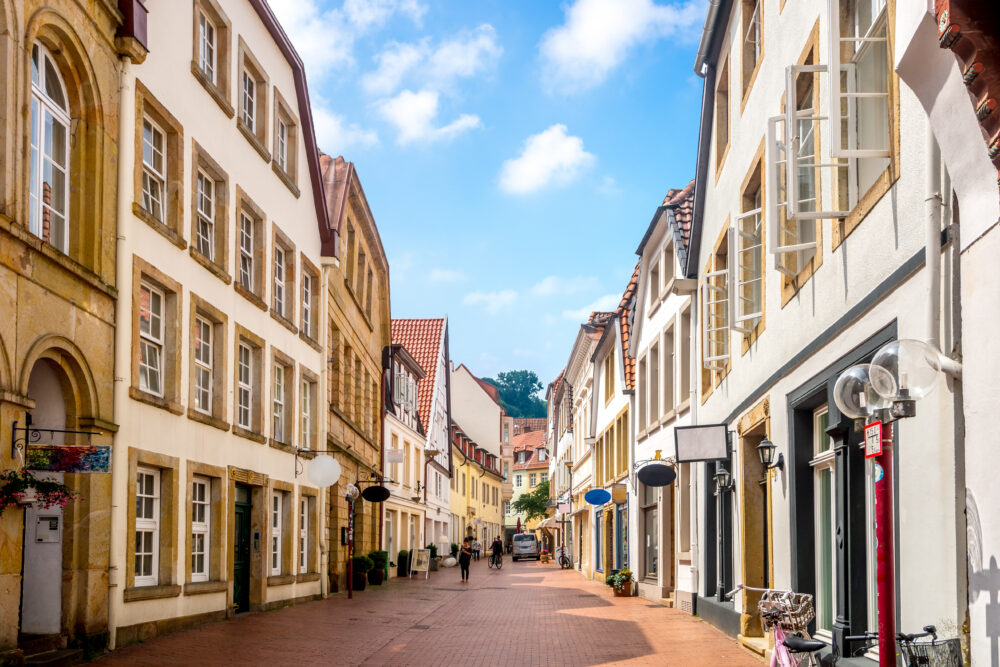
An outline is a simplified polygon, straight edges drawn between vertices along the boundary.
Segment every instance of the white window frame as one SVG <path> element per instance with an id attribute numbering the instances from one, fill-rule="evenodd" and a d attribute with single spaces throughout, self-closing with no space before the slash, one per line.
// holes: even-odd
<path id="1" fill-rule="evenodd" d="M 279 363 L 275 363 L 273 367 L 274 376 L 273 381 L 272 412 L 272 436 L 275 441 L 284 442 L 285 420 L 285 367 Z"/>
<path id="2" fill-rule="evenodd" d="M 135 520 L 136 544 L 135 559 L 150 557 L 150 570 L 148 575 L 140 575 L 138 566 L 134 570 L 134 586 L 153 586 L 158 584 L 160 528 L 160 494 L 161 470 L 140 466 L 136 470 L 136 516 Z M 139 546 L 144 542 L 138 538 L 140 533 L 147 533 L 151 535 L 150 542 L 150 550 L 139 550 Z M 148 476 L 152 482 L 152 493 L 146 493 L 142 482 L 143 476 Z M 149 517 L 142 510 L 146 499 L 151 499 Z"/>
<path id="3" fill-rule="evenodd" d="M 279 115 L 277 122 L 276 145 L 275 154 L 276 152 L 276 161 L 279 168 L 283 173 L 287 173 L 288 161 L 287 149 L 288 139 L 288 125 Z"/>
<path id="4" fill-rule="evenodd" d="M 162 291 L 144 282 L 140 283 L 139 343 L 140 347 L 139 380 L 141 390 L 161 397 L 163 396 L 163 379 L 164 313 L 166 297 Z M 143 294 L 148 292 L 149 316 L 147 320 L 149 325 L 144 325 L 143 310 Z M 158 312 L 154 309 L 154 299 L 158 299 L 159 307 Z M 155 387 L 151 380 L 155 376 Z"/>
<path id="5" fill-rule="evenodd" d="M 275 244 L 273 261 L 274 281 L 273 287 L 274 291 L 273 300 L 273 306 L 276 312 L 283 317 L 285 316 L 285 293 L 286 253 L 285 249 Z"/>
<path id="6" fill-rule="evenodd" d="M 761 12 L 761 0 L 756 0 L 754 8 L 752 11 L 752 17 L 748 25 L 746 34 L 744 36 L 744 42 L 750 42 L 754 44 L 754 59 L 753 61 L 755 68 L 760 59 L 762 50 Z M 751 32 L 754 32 L 754 39 L 751 39 Z M 741 67 L 745 68 L 745 64 L 741 62 Z M 743 52 L 741 49 L 741 61 Z"/>
<path id="7" fill-rule="evenodd" d="M 166 191 L 166 166 L 167 162 L 166 143 L 166 134 L 161 127 L 148 117 L 143 117 L 142 154 L 142 206 L 156 221 L 165 222 L 165 212 L 164 199 Z M 147 149 L 149 154 L 149 159 L 147 159 Z"/>
<path id="8" fill-rule="evenodd" d="M 515 475 L 515 486 L 520 489 L 523 485 L 523 475 L 519 473 Z"/>
<path id="9" fill-rule="evenodd" d="M 750 334 L 763 316 L 764 290 L 763 223 L 761 207 L 736 215 L 735 223 L 731 226 L 729 236 L 730 247 L 729 254 L 732 272 L 730 281 L 733 288 L 729 304 L 731 308 L 730 319 L 732 329 L 745 334 Z"/>
<path id="10" fill-rule="evenodd" d="M 199 11 L 199 68 L 209 79 L 213 84 L 217 86 L 217 39 L 218 31 L 215 25 L 204 11 Z"/>
<path id="11" fill-rule="evenodd" d="M 245 210 L 240 212 L 239 249 L 240 272 L 239 276 L 240 284 L 251 293 L 254 291 L 254 275 L 255 271 L 254 250 L 254 228 L 256 221 Z"/>
<path id="12" fill-rule="evenodd" d="M 245 65 L 242 73 L 241 90 L 241 116 L 244 123 L 252 133 L 256 133 L 256 95 L 258 82 L 252 75 Z"/>
<path id="13" fill-rule="evenodd" d="M 197 208 L 196 247 L 199 252 L 210 260 L 215 261 L 215 245 L 214 241 L 215 233 L 215 181 L 207 174 L 199 169 L 197 173 Z"/>
<path id="14" fill-rule="evenodd" d="M 312 310 L 312 289 L 313 277 L 308 271 L 302 271 L 302 309 L 301 316 L 303 333 L 312 339 L 312 320 L 311 316 Z"/>
<path id="15" fill-rule="evenodd" d="M 212 415 L 214 371 L 213 357 L 214 343 L 214 326 L 211 321 L 197 314 L 195 320 L 194 362 L 195 366 L 194 403 L 194 410 L 207 415 Z"/>
<path id="16" fill-rule="evenodd" d="M 282 541 L 283 519 L 282 515 L 283 505 L 283 492 L 279 491 L 272 491 L 270 511 L 271 515 L 270 528 L 269 570 L 272 576 L 277 576 L 282 574 Z"/>
<path id="17" fill-rule="evenodd" d="M 828 414 L 828 406 L 823 406 L 813 411 L 813 458 L 809 464 L 814 474 L 814 497 L 813 501 L 816 581 L 816 608 L 818 613 L 824 603 L 822 592 L 822 583 L 819 579 L 822 568 L 821 532 L 822 524 L 820 513 L 822 508 L 822 488 L 820 481 L 825 471 L 829 471 L 830 485 L 830 532 L 827 536 L 831 549 L 829 554 L 831 570 L 831 615 L 829 628 L 819 628 L 819 614 L 817 614 L 817 628 L 816 637 L 828 643 L 832 641 L 832 631 L 836 613 L 837 580 L 836 571 L 837 566 L 836 549 L 836 479 L 835 454 L 830 437 L 820 426 L 822 416 Z M 821 449 L 821 443 L 827 445 Z"/>
<path id="18" fill-rule="evenodd" d="M 67 90 L 58 67 L 47 48 L 37 42 L 32 47 L 38 54 L 37 62 L 33 67 L 33 74 L 37 70 L 38 79 L 32 79 L 30 125 L 30 152 L 37 157 L 28 163 L 35 166 L 30 175 L 29 200 L 29 231 L 39 238 L 45 238 L 42 223 L 46 210 L 52 211 L 52 215 L 62 219 L 63 229 L 62 238 L 50 237 L 49 243 L 63 253 L 68 253 L 69 248 L 70 158 L 70 148 L 72 140 Z M 62 198 L 63 210 L 59 211 L 50 203 L 44 203 L 42 194 L 46 164 L 63 176 Z M 45 117 L 50 117 L 54 125 L 61 127 L 64 137 L 62 155 L 46 155 L 44 147 L 53 143 L 46 133 Z M 49 85 L 47 63 L 55 74 L 65 107 L 59 106 L 59 102 L 47 94 L 46 89 Z M 57 201 L 54 195 L 50 202 Z"/>
<path id="19" fill-rule="evenodd" d="M 308 551 L 309 547 L 308 532 L 309 513 L 308 509 L 309 503 L 308 498 L 300 495 L 299 504 L 299 572 L 304 573 L 308 572 Z"/>
<path id="20" fill-rule="evenodd" d="M 253 348 L 241 340 L 238 345 L 237 399 L 237 426 L 252 431 L 253 419 Z"/>
<path id="21" fill-rule="evenodd" d="M 209 581 L 211 547 L 210 546 L 211 532 L 211 480 L 205 477 L 195 476 L 192 483 L 191 522 L 191 582 Z M 196 569 L 196 556 L 202 557 L 201 569 Z M 200 551 L 196 549 L 200 541 Z"/>
<path id="22" fill-rule="evenodd" d="M 313 384 L 310 380 L 303 378 L 301 381 L 301 396 L 300 400 L 301 404 L 300 417 L 300 447 L 307 450 L 311 448 L 311 403 Z"/>
<path id="23" fill-rule="evenodd" d="M 702 289 L 703 299 L 703 318 L 702 322 L 703 342 L 703 362 L 706 369 L 716 371 L 724 370 L 730 358 L 730 339 L 728 293 L 729 273 L 727 269 L 706 272 L 703 277 Z M 713 314 L 713 308 L 718 309 L 718 314 Z"/>

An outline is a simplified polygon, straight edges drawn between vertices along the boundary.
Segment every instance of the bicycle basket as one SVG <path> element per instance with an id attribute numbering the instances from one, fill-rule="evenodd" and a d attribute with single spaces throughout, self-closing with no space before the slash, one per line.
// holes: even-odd
<path id="1" fill-rule="evenodd" d="M 906 664 L 910 667 L 959 667 L 963 666 L 961 647 L 959 639 L 940 640 L 933 642 L 898 642 Z"/>
<path id="2" fill-rule="evenodd" d="M 771 630 L 776 626 L 780 626 L 783 631 L 790 633 L 805 632 L 815 616 L 812 595 L 803 593 L 790 593 L 775 591 L 768 591 L 763 594 L 758 604 L 762 627 L 765 632 Z"/>

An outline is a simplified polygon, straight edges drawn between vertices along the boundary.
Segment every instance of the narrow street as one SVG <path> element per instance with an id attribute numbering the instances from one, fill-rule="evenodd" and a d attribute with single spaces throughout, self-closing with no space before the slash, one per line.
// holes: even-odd
<path id="1" fill-rule="evenodd" d="M 251 614 L 162 637 L 122 649 L 97 662 L 101 665 L 255 664 L 260 665 L 350 664 L 575 665 L 633 664 L 709 666 L 762 664 L 715 628 L 695 617 L 636 598 L 614 598 L 609 587 L 582 578 L 576 571 L 560 571 L 554 564 L 514 563 L 507 559 L 501 572 L 489 569 L 485 559 L 473 564 L 469 585 L 462 585 L 458 567 L 432 572 L 429 580 L 392 581 L 356 594 L 352 601 L 344 595 L 276 611 Z"/>

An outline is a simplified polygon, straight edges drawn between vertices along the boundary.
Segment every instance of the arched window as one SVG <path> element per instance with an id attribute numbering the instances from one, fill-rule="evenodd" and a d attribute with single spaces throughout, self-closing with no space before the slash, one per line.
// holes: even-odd
<path id="1" fill-rule="evenodd" d="M 30 183 L 30 210 L 29 215 L 30 231 L 64 253 L 68 252 L 69 228 L 68 218 L 69 200 L 69 133 L 70 121 L 68 100 L 65 87 L 55 62 L 46 48 L 36 42 L 32 49 L 32 67 Z"/>

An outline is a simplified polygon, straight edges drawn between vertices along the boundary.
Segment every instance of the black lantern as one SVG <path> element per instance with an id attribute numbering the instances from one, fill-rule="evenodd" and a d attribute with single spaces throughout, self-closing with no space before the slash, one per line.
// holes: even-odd
<path id="1" fill-rule="evenodd" d="M 777 458 L 775 461 L 775 455 L 777 448 L 775 444 L 766 438 L 757 446 L 757 451 L 760 461 L 768 470 L 776 468 L 783 469 L 784 465 L 784 461 L 783 454 L 777 453 Z"/>
<path id="2" fill-rule="evenodd" d="M 721 492 L 731 490 L 733 486 L 733 483 L 731 473 L 723 467 L 720 467 L 714 476 L 717 494 Z"/>

